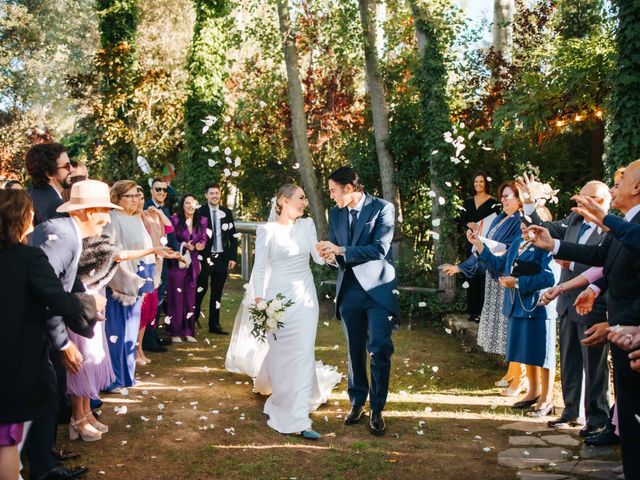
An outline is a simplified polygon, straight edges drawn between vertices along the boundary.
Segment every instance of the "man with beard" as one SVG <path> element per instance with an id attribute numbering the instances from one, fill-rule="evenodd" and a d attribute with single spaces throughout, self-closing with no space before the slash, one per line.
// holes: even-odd
<path id="1" fill-rule="evenodd" d="M 43 143 L 32 146 L 26 155 L 26 167 L 31 180 L 31 186 L 28 190 L 34 205 L 34 226 L 59 215 L 55 210 L 63 203 L 62 194 L 63 190 L 71 186 L 69 180 L 75 169 L 72 164 L 67 154 L 64 146 L 58 143 Z"/>

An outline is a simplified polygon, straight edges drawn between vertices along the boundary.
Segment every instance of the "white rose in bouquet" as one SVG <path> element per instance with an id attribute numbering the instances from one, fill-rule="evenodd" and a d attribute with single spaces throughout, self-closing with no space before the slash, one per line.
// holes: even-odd
<path id="1" fill-rule="evenodd" d="M 273 330 L 277 328 L 278 326 L 278 322 L 276 318 L 270 317 L 266 319 L 266 326 L 269 330 Z"/>
<path id="2" fill-rule="evenodd" d="M 256 309 L 259 311 L 263 311 L 268 308 L 266 307 L 268 306 L 266 301 L 262 300 L 256 305 Z"/>
<path id="3" fill-rule="evenodd" d="M 283 306 L 282 302 L 278 299 L 275 299 L 271 302 L 270 307 L 277 311 L 283 308 Z"/>
<path id="4" fill-rule="evenodd" d="M 285 311 L 279 311 L 274 314 L 274 316 L 275 320 L 279 321 L 279 322 L 283 320 Z"/>
<path id="5" fill-rule="evenodd" d="M 266 308 L 266 313 L 269 318 L 273 317 L 276 312 L 272 305 L 269 305 L 267 309 Z"/>

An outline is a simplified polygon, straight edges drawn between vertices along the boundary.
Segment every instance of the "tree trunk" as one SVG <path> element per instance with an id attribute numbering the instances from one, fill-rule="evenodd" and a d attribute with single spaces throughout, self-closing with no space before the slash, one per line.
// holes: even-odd
<path id="1" fill-rule="evenodd" d="M 424 152 L 430 157 L 429 167 L 430 189 L 435 195 L 432 202 L 431 218 L 437 218 L 441 220 L 440 226 L 434 226 L 433 230 L 437 235 L 433 237 L 434 257 L 434 265 L 437 266 L 450 261 L 453 249 L 450 247 L 452 242 L 447 242 L 441 235 L 453 230 L 449 224 L 453 222 L 447 209 L 439 204 L 438 199 L 446 196 L 443 186 L 445 179 L 439 169 L 439 164 L 434 155 L 428 153 L 438 146 L 434 143 L 425 145 Z M 412 12 L 418 48 L 418 57 L 424 70 L 425 60 L 429 39 L 420 24 L 421 19 L 427 14 L 417 4 L 416 0 L 408 0 Z M 443 291 L 445 300 L 452 300 L 455 296 L 455 277 L 446 274 L 438 269 L 438 288 Z M 444 98 L 437 98 L 421 98 L 421 105 L 432 104 L 437 104 L 444 101 Z M 427 132 L 425 138 L 441 142 L 442 132 Z M 443 120 L 450 125 L 448 118 L 449 112 L 445 102 L 442 109 Z M 423 108 L 423 116 L 430 116 L 429 112 Z M 424 88 L 420 88 L 423 97 L 427 95 Z"/>
<path id="2" fill-rule="evenodd" d="M 323 195 L 319 188 L 311 156 L 307 134 L 307 122 L 298 64 L 298 54 L 294 35 L 291 29 L 291 25 L 288 0 L 277 0 L 277 6 L 280 29 L 283 39 L 283 45 L 287 74 L 288 99 L 292 120 L 292 133 L 295 157 L 299 165 L 300 175 L 302 183 L 309 201 L 312 216 L 316 226 L 319 238 L 325 238 L 327 233 L 327 223 Z"/>
<path id="3" fill-rule="evenodd" d="M 512 32 L 512 22 L 515 9 L 515 4 L 514 0 L 494 0 L 493 38 L 493 50 L 504 57 L 508 57 L 511 46 Z"/>
<path id="4" fill-rule="evenodd" d="M 401 204 L 399 191 L 395 183 L 395 177 L 396 171 L 393 157 L 386 144 L 389 138 L 389 128 L 388 115 L 383 84 L 378 65 L 378 54 L 376 44 L 376 0 L 359 0 L 359 9 L 363 32 L 363 39 L 366 79 L 371 106 L 374 128 L 374 134 L 382 187 L 383 198 L 393 203 L 396 210 L 396 222 L 402 222 Z"/>

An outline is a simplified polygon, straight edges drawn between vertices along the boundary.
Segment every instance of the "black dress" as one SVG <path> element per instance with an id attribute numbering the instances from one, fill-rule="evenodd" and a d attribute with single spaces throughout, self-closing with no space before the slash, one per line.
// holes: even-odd
<path id="1" fill-rule="evenodd" d="M 459 218 L 460 230 L 464 236 L 467 229 L 466 225 L 470 222 L 479 222 L 490 215 L 500 213 L 502 209 L 501 204 L 491 196 L 477 208 L 473 197 L 465 200 L 463 204 L 464 209 Z M 469 285 L 467 292 L 467 305 L 469 318 L 475 320 L 479 319 L 482 309 L 484 301 L 485 279 L 484 272 L 466 280 Z M 472 245 L 465 241 L 465 252 L 467 257 L 472 254 Z"/>

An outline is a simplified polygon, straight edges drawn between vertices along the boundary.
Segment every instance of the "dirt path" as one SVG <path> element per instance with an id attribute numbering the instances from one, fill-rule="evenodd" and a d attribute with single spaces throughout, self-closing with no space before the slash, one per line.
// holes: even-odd
<path id="1" fill-rule="evenodd" d="M 105 395 L 101 420 L 109 425 L 110 431 L 100 442 L 71 444 L 61 429 L 61 447 L 81 450 L 83 463 L 91 467 L 88 479 L 110 478 L 115 479 L 331 479 L 513 479 L 515 471 L 497 465 L 497 453 L 508 448 L 508 432 L 497 429 L 500 425 L 522 419 L 506 407 L 510 402 L 498 396 L 492 382 L 503 372 L 484 357 L 463 351 L 457 340 L 447 335 L 441 326 L 398 331 L 394 337 L 396 348 L 393 363 L 391 392 L 386 410 L 387 435 L 376 439 L 368 433 L 365 420 L 358 426 L 345 426 L 342 419 L 349 407 L 344 379 L 328 402 L 313 414 L 314 428 L 325 436 L 316 442 L 279 434 L 268 428 L 261 410 L 265 398 L 254 394 L 248 378 L 226 372 L 223 367 L 228 337 L 199 335 L 199 343 L 173 345 L 168 353 L 150 355 L 154 363 L 138 370 L 139 384 L 125 395 Z M 320 321 L 316 354 L 318 358 L 346 373 L 345 342 L 340 324 L 328 318 L 333 304 L 327 301 Z M 223 302 L 223 325 L 230 330 L 242 290 L 241 280 L 234 279 Z"/>

